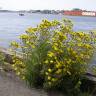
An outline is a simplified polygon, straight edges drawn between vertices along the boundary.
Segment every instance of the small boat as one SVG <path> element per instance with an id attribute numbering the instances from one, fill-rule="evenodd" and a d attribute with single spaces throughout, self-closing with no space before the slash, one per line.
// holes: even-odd
<path id="1" fill-rule="evenodd" d="M 24 14 L 22 13 L 20 13 L 19 16 L 24 16 Z"/>

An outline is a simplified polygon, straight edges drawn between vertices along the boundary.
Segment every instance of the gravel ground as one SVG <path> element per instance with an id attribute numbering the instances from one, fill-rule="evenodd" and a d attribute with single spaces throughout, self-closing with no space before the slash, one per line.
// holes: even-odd
<path id="1" fill-rule="evenodd" d="M 8 75 L 2 74 L 0 71 L 0 96 L 48 96 L 47 93 L 42 90 L 37 89 L 33 88 L 31 89 L 27 87 L 24 83 L 25 82 L 22 82 L 18 79 L 13 76 L 10 75 L 12 74 L 6 74 Z"/>
<path id="2" fill-rule="evenodd" d="M 28 86 L 24 83 L 26 82 L 21 81 L 20 78 L 19 78 L 15 75 L 13 74 L 15 73 L 10 72 L 12 73 L 1 72 L 0 70 L 0 96 L 65 96 L 65 95 L 60 93 L 60 92 L 55 91 L 54 93 L 53 91 L 51 92 L 52 91 L 48 92 L 48 93 L 41 89 L 39 89 L 31 88 L 31 89 L 27 87 Z"/>

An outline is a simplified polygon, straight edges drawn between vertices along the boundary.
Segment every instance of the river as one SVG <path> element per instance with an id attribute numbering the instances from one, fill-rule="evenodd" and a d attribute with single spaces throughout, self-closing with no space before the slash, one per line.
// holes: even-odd
<path id="1" fill-rule="evenodd" d="M 27 28 L 32 26 L 33 27 L 35 26 L 43 20 L 41 19 L 46 19 L 51 20 L 56 19 L 61 20 L 63 18 L 67 18 L 71 19 L 74 25 L 73 30 L 77 31 L 79 30 L 86 31 L 96 29 L 96 17 L 89 17 L 73 16 L 68 16 L 60 15 L 44 14 L 39 14 L 27 13 L 23 16 L 19 16 L 19 14 L 17 13 L 0 13 L 0 46 L 2 46 L 6 48 L 8 48 L 10 44 L 11 41 L 14 40 L 19 41 L 19 35 L 23 33 L 24 33 Z"/>

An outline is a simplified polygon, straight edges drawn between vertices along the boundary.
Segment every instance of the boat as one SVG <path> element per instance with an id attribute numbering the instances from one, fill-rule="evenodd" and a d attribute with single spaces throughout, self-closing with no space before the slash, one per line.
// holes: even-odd
<path id="1" fill-rule="evenodd" d="M 71 11 L 64 11 L 63 13 L 64 15 L 75 16 L 91 16 L 96 17 L 96 12 L 94 11 L 89 11 L 77 10 L 73 10 Z"/>
<path id="2" fill-rule="evenodd" d="M 20 13 L 19 16 L 24 16 L 24 14 L 22 13 Z"/>

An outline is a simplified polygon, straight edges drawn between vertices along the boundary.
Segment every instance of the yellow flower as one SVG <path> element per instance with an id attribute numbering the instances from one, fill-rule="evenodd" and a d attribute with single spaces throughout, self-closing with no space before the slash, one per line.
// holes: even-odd
<path id="1" fill-rule="evenodd" d="M 32 48 L 35 48 L 35 45 L 32 45 Z"/>
<path id="2" fill-rule="evenodd" d="M 67 51 L 70 51 L 70 48 L 67 48 Z"/>
<path id="3" fill-rule="evenodd" d="M 26 32 L 29 33 L 33 33 L 37 31 L 37 28 L 33 28 L 31 27 L 27 29 Z"/>
<path id="4" fill-rule="evenodd" d="M 48 76 L 48 80 L 51 80 L 51 78 L 52 77 Z"/>
<path id="5" fill-rule="evenodd" d="M 47 83 L 50 85 L 53 83 L 49 82 Z"/>
<path id="6" fill-rule="evenodd" d="M 72 53 L 73 56 L 76 56 L 76 51 L 73 50 Z"/>
<path id="7" fill-rule="evenodd" d="M 91 48 L 91 45 L 89 44 L 85 44 L 86 49 L 87 48 Z"/>
<path id="8" fill-rule="evenodd" d="M 77 41 L 81 41 L 81 38 L 77 38 L 76 37 Z"/>
<path id="9" fill-rule="evenodd" d="M 54 46 L 58 46 L 58 43 L 54 43 Z"/>
<path id="10" fill-rule="evenodd" d="M 53 63 L 53 60 L 51 60 L 50 63 Z"/>
<path id="11" fill-rule="evenodd" d="M 44 63 L 48 64 L 48 60 L 47 59 Z"/>
<path id="12" fill-rule="evenodd" d="M 57 39 L 53 38 L 51 39 L 54 41 Z"/>
<path id="13" fill-rule="evenodd" d="M 63 36 L 63 32 L 58 32 L 58 35 Z"/>
<path id="14" fill-rule="evenodd" d="M 63 53 L 63 50 L 60 50 L 59 48 L 58 52 Z"/>
<path id="15" fill-rule="evenodd" d="M 23 76 L 22 79 L 25 80 L 25 76 Z"/>
<path id="16" fill-rule="evenodd" d="M 15 64 L 13 64 L 12 67 L 15 67 Z"/>
<path id="17" fill-rule="evenodd" d="M 20 39 L 28 39 L 30 37 L 26 34 L 24 34 L 20 36 Z"/>
<path id="18" fill-rule="evenodd" d="M 55 55 L 54 59 L 57 60 L 57 57 Z"/>
<path id="19" fill-rule="evenodd" d="M 83 58 L 85 56 L 82 54 L 80 54 L 80 57 Z"/>
<path id="20" fill-rule="evenodd" d="M 67 62 L 69 65 L 71 63 L 71 59 L 68 59 Z"/>
<path id="21" fill-rule="evenodd" d="M 14 69 L 16 72 L 17 68 L 17 67 L 15 67 Z"/>
<path id="22" fill-rule="evenodd" d="M 20 75 L 20 72 L 17 72 L 17 75 Z"/>
<path id="23" fill-rule="evenodd" d="M 50 57 L 53 57 L 54 55 L 54 53 L 50 51 L 50 53 L 49 51 L 47 55 Z"/>
<path id="24" fill-rule="evenodd" d="M 53 45 L 52 47 L 56 52 L 58 49 L 58 47 Z"/>
<path id="25" fill-rule="evenodd" d="M 56 78 L 52 78 L 52 80 L 54 83 L 57 79 Z"/>
<path id="26" fill-rule="evenodd" d="M 56 68 L 60 68 L 61 66 L 62 65 L 58 62 L 56 65 Z"/>
<path id="27" fill-rule="evenodd" d="M 82 43 L 77 44 L 78 47 L 81 47 L 82 45 Z"/>
<path id="28" fill-rule="evenodd" d="M 30 42 L 28 41 L 26 41 L 26 44 L 30 44 Z"/>
<path id="29" fill-rule="evenodd" d="M 13 41 L 12 43 L 11 41 L 11 46 L 18 48 L 19 46 L 19 44 L 17 42 Z"/>
<path id="30" fill-rule="evenodd" d="M 67 39 L 67 36 L 65 35 L 62 37 L 65 39 Z"/>
<path id="31" fill-rule="evenodd" d="M 78 32 L 79 36 L 83 37 L 84 35 L 84 33 L 82 32 Z"/>
<path id="32" fill-rule="evenodd" d="M 54 20 L 51 22 L 52 26 L 58 26 L 56 25 L 60 24 L 60 22 L 56 20 Z"/>
<path id="33" fill-rule="evenodd" d="M 62 71 L 63 70 L 59 69 L 55 72 L 58 74 L 60 74 Z"/>
<path id="34" fill-rule="evenodd" d="M 45 75 L 48 75 L 48 72 L 45 72 Z"/>
<path id="35" fill-rule="evenodd" d="M 48 72 L 52 72 L 52 68 L 51 70 L 49 67 Z"/>

